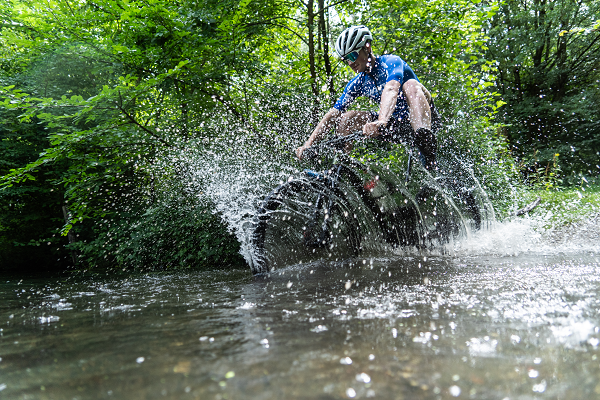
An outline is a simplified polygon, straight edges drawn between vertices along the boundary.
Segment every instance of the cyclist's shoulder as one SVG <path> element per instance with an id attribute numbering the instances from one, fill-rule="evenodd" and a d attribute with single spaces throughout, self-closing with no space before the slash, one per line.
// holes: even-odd
<path id="1" fill-rule="evenodd" d="M 382 63 L 388 67 L 392 67 L 393 68 L 401 66 L 403 67 L 409 65 L 402 58 L 394 54 L 386 54 L 379 57 L 378 58 L 381 63 Z"/>

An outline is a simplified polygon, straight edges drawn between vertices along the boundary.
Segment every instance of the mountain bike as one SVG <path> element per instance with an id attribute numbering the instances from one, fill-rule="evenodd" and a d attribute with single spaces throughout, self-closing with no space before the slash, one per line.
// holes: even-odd
<path id="1" fill-rule="evenodd" d="M 254 252 L 251 266 L 253 274 L 267 273 L 275 268 L 326 259 L 340 261 L 355 257 L 365 250 L 367 243 L 383 243 L 388 246 L 421 248 L 433 244 L 446 243 L 450 238 L 459 234 L 460 224 L 457 220 L 461 213 L 454 201 L 444 194 L 444 190 L 440 183 L 450 186 L 443 178 L 429 182 L 414 182 L 412 193 L 408 186 L 411 175 L 411 152 L 408 158 L 404 181 L 375 163 L 367 165 L 348 155 L 344 150 L 348 143 L 366 140 L 361 131 L 351 135 L 330 139 L 305 150 L 303 158 L 312 163 L 315 169 L 306 169 L 279 186 L 265 197 L 254 220 L 254 228 L 250 240 Z M 462 193 L 467 208 L 475 209 L 473 201 L 469 201 L 469 193 L 463 189 Z"/>

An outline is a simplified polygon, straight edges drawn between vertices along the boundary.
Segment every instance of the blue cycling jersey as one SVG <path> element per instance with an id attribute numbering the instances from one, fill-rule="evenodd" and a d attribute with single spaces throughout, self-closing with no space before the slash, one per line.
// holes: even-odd
<path id="1" fill-rule="evenodd" d="M 345 112 L 348 107 L 359 97 L 363 96 L 369 98 L 380 105 L 382 92 L 386 83 L 392 80 L 400 81 L 401 87 L 407 81 L 411 79 L 419 80 L 408 64 L 398 56 L 392 55 L 384 55 L 376 58 L 370 73 L 364 72 L 357 74 L 346 86 L 342 94 L 333 107 L 341 112 Z M 403 119 L 408 117 L 408 105 L 401 89 L 400 91 L 392 117 L 399 119 Z"/>

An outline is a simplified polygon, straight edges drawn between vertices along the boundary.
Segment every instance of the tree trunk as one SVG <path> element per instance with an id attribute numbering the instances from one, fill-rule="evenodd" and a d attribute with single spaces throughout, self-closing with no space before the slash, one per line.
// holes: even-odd
<path id="1" fill-rule="evenodd" d="M 536 10 L 536 17 L 535 24 L 538 31 L 541 27 L 545 26 L 545 16 L 544 1 L 535 0 L 534 3 Z M 541 62 L 544 50 L 545 42 L 542 37 L 541 43 L 537 43 L 538 45 L 536 48 L 532 58 L 534 67 L 535 70 L 539 69 Z"/>
<path id="2" fill-rule="evenodd" d="M 514 67 L 513 70 L 514 77 L 515 87 L 519 101 L 523 101 L 523 95 L 522 91 L 521 82 L 520 70 L 518 67 Z"/>
<path id="3" fill-rule="evenodd" d="M 557 62 L 556 67 L 558 71 L 558 78 L 553 89 L 555 94 L 554 101 L 561 101 L 565 94 L 567 79 L 568 79 L 566 61 L 567 63 L 567 36 L 566 35 L 562 36 L 559 36 L 557 45 L 556 56 Z M 568 30 L 568 24 L 564 19 L 561 23 L 560 30 Z"/>
<path id="4" fill-rule="evenodd" d="M 315 16 L 314 9 L 314 0 L 309 0 L 307 6 L 307 13 L 308 21 L 307 19 L 308 35 L 309 66 L 312 92 L 314 96 L 318 96 L 318 91 L 316 79 L 317 79 L 316 73 L 315 54 L 314 31 L 314 20 Z"/>
<path id="5" fill-rule="evenodd" d="M 62 207 L 63 216 L 65 221 L 65 224 L 68 224 L 70 219 L 69 217 L 69 213 L 67 208 L 64 204 Z M 67 236 L 69 244 L 75 243 L 76 241 L 74 236 L 70 229 L 67 235 Z M 75 251 L 71 249 L 71 255 L 74 266 L 75 265 L 77 264 L 77 255 Z"/>
<path id="6" fill-rule="evenodd" d="M 317 77 L 315 53 L 314 32 L 314 21 L 315 17 L 314 6 L 314 0 L 308 0 L 307 7 L 307 21 L 309 37 L 308 38 L 309 64 L 311 87 L 314 100 L 313 107 L 311 111 L 311 124 L 312 126 L 316 125 L 319 118 L 319 91 L 317 85 Z"/>
<path id="7" fill-rule="evenodd" d="M 323 57 L 326 75 L 326 79 L 329 91 L 330 96 L 330 100 L 331 106 L 335 100 L 335 95 L 336 95 L 333 82 L 332 69 L 329 56 L 329 37 L 327 29 L 325 14 L 325 9 L 324 0 L 319 0 L 319 27 L 321 32 L 320 36 L 322 40 Z"/>

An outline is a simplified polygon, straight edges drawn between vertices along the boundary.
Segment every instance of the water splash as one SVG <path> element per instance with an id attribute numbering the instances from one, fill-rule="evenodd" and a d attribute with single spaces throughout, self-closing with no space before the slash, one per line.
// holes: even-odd
<path id="1" fill-rule="evenodd" d="M 432 225 L 439 221 L 439 213 L 457 213 L 461 221 L 460 234 L 452 236 L 446 242 L 431 246 L 416 248 L 408 246 L 395 248 L 383 245 L 382 232 L 373 221 L 373 216 L 364 216 L 360 219 L 361 231 L 366 234 L 362 243 L 362 255 L 368 258 L 388 253 L 395 255 L 442 255 L 447 254 L 460 256 L 479 255 L 513 256 L 526 253 L 539 254 L 555 254 L 563 251 L 598 250 L 598 235 L 593 221 L 563 227 L 559 226 L 548 228 L 548 222 L 543 217 L 533 218 L 514 218 L 498 223 L 490 200 L 471 167 L 450 151 L 441 158 L 439 169 L 436 179 L 418 165 L 413 167 L 410 183 L 405 184 L 402 172 L 390 170 L 387 165 L 370 165 L 373 174 L 404 189 L 405 201 L 415 203 L 423 219 Z M 191 180 L 190 190 L 196 190 L 202 197 L 211 201 L 241 245 L 241 253 L 250 266 L 256 253 L 251 238 L 255 226 L 254 219 L 266 195 L 279 185 L 297 178 L 305 166 L 298 164 L 289 150 L 293 148 L 299 138 L 278 136 L 281 141 L 273 148 L 265 149 L 264 138 L 256 137 L 242 130 L 237 130 L 235 138 L 225 136 L 211 139 L 210 143 L 203 142 L 198 150 L 176 155 L 189 166 Z M 477 230 L 465 211 L 465 206 L 456 195 L 447 189 L 452 179 L 458 179 L 464 187 L 474 194 L 474 201 L 482 214 L 481 229 Z M 429 187 L 442 195 L 430 209 L 418 202 L 423 189 Z"/>
<path id="2" fill-rule="evenodd" d="M 188 152 L 184 157 L 188 169 L 184 178 L 194 182 L 189 189 L 196 192 L 203 201 L 208 201 L 214 205 L 214 210 L 221 215 L 230 232 L 234 233 L 241 245 L 241 253 L 248 263 L 251 259 L 252 250 L 249 240 L 253 228 L 252 221 L 263 198 L 274 187 L 282 183 L 298 170 L 289 162 L 290 156 L 282 151 L 276 158 L 274 150 L 266 150 L 260 140 L 250 138 L 248 132 L 240 132 L 240 137 L 235 140 L 228 137 L 219 137 L 201 146 L 195 151 Z M 288 142 L 281 147 L 292 147 Z"/>
<path id="3" fill-rule="evenodd" d="M 546 216 L 538 216 L 508 219 L 504 221 L 491 224 L 489 228 L 480 231 L 455 243 L 454 251 L 457 256 L 476 256 L 483 255 L 506 256 L 517 256 L 525 254 L 538 255 L 557 255 L 561 253 L 577 253 L 583 251 L 595 253 L 600 251 L 600 235 L 597 228 L 600 221 L 600 215 L 595 215 L 581 221 L 565 225 L 559 222 L 550 224 Z"/>
<path id="4" fill-rule="evenodd" d="M 222 138 L 213 142 L 202 151 L 190 153 L 185 156 L 186 162 L 191 168 L 194 182 L 198 182 L 203 189 L 200 195 L 211 201 L 241 245 L 241 253 L 251 266 L 256 256 L 252 235 L 256 226 L 255 218 L 265 196 L 279 185 L 292 180 L 305 179 L 293 158 L 285 149 L 293 148 L 293 140 L 280 144 L 280 157 L 272 157 L 273 153 L 265 150 L 260 141 L 251 141 L 247 136 L 240 140 Z M 404 175 L 384 164 L 368 163 L 364 175 L 365 190 L 369 190 L 382 210 L 394 203 L 415 210 L 420 228 L 414 228 L 429 250 L 445 253 L 447 246 L 454 247 L 454 236 L 470 236 L 476 225 L 485 224 L 495 219 L 493 208 L 471 169 L 455 158 L 442 165 L 435 178 L 419 165 L 413 167 L 410 181 L 406 184 Z M 354 205 L 347 210 L 350 216 L 357 215 L 362 236 L 361 251 L 363 255 L 424 253 L 422 246 L 389 246 L 384 239 L 389 235 L 376 220 L 381 217 L 369 211 L 362 196 L 349 186 L 342 186 L 342 190 Z M 475 223 L 469 219 L 464 196 L 454 188 L 460 180 L 460 188 L 475 194 L 471 206 L 480 208 L 482 220 Z M 376 190 L 383 190 L 383 194 L 376 194 Z"/>

